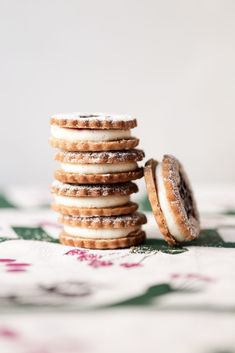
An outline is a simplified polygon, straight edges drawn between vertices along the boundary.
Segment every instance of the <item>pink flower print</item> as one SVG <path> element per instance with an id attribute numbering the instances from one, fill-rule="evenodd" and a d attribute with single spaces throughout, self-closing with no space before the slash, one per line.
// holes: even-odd
<path id="1" fill-rule="evenodd" d="M 214 279 L 208 276 L 207 276 L 200 274 L 194 273 L 190 273 L 186 276 L 189 278 L 194 279 L 200 280 L 198 281 L 213 282 L 214 280 Z"/>
<path id="2" fill-rule="evenodd" d="M 208 283 L 213 281 L 213 278 L 209 277 L 210 276 L 205 276 L 199 273 L 187 273 L 185 274 L 172 274 L 171 277 L 172 281 L 172 285 L 181 290 L 185 290 L 193 292 L 197 292 L 202 290 Z"/>
<path id="3" fill-rule="evenodd" d="M 31 266 L 31 264 L 27 263 L 20 263 L 14 262 L 12 263 L 8 263 L 6 264 L 7 270 L 7 272 L 24 272 L 28 271 L 25 269 L 29 266 Z"/>
<path id="4" fill-rule="evenodd" d="M 87 262 L 88 265 L 94 268 L 105 267 L 114 265 L 113 264 L 113 262 L 109 261 L 102 260 L 102 256 L 100 255 L 95 254 L 88 252 L 90 251 L 77 249 L 73 249 L 69 251 L 64 255 L 69 255 L 73 256 L 77 255 L 77 260 L 83 262 Z"/>
<path id="5" fill-rule="evenodd" d="M 89 266 L 93 267 L 94 268 L 105 267 L 114 265 L 113 264 L 113 262 L 109 261 L 102 260 L 96 259 L 93 260 L 89 262 Z"/>
<path id="6" fill-rule="evenodd" d="M 183 275 L 177 274 L 172 274 L 171 277 L 171 279 L 177 279 L 181 277 Z"/>
<path id="7" fill-rule="evenodd" d="M 0 263 L 10 263 L 16 261 L 15 259 L 5 258 L 0 258 Z"/>
<path id="8" fill-rule="evenodd" d="M 99 258 L 99 256 L 94 254 L 91 254 L 85 251 L 81 251 L 78 257 L 78 260 L 81 261 L 91 261 Z"/>
<path id="9" fill-rule="evenodd" d="M 15 262 L 13 263 L 7 263 L 6 266 L 9 267 L 24 267 L 31 266 L 31 264 L 27 263 L 19 263 Z"/>
<path id="10" fill-rule="evenodd" d="M 176 279 L 192 279 L 192 280 L 194 279 L 199 281 L 210 282 L 211 282 L 215 279 L 211 278 L 211 277 L 196 273 L 189 273 L 187 274 L 172 274 L 171 277 L 173 280 Z"/>
<path id="11" fill-rule="evenodd" d="M 69 255 L 74 256 L 79 254 L 81 254 L 79 253 L 83 251 L 79 249 L 71 249 L 73 250 L 69 250 L 66 254 L 65 252 L 65 255 Z"/>
<path id="12" fill-rule="evenodd" d="M 4 327 L 0 327 L 0 339 L 1 337 L 3 338 L 11 340 L 15 340 L 18 339 L 18 333 L 17 333 L 14 331 L 8 328 Z"/>
<path id="13" fill-rule="evenodd" d="M 127 263 L 121 263 L 120 266 L 124 268 L 131 268 L 143 266 L 139 263 L 129 263 L 125 262 Z"/>
<path id="14" fill-rule="evenodd" d="M 29 266 L 31 266 L 31 264 L 22 262 L 18 262 L 14 259 L 5 258 L 3 259 L 4 258 L 0 259 L 0 263 L 4 264 L 6 272 L 10 272 L 14 273 L 18 272 L 18 273 L 22 272 L 26 272 L 26 268 Z"/>

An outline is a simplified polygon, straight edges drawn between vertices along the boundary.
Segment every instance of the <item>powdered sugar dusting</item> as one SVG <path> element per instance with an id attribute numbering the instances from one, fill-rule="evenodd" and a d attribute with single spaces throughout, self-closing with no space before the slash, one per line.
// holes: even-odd
<path id="1" fill-rule="evenodd" d="M 189 240 L 198 236 L 200 231 L 200 221 L 196 203 L 189 179 L 182 165 L 174 156 L 170 155 L 164 155 L 162 164 L 163 163 L 168 171 L 168 178 L 170 182 L 171 188 L 171 192 L 174 196 L 174 199 L 171 199 L 170 204 L 174 205 L 174 212 L 178 212 L 177 219 L 180 220 L 179 214 L 183 222 L 181 220 L 181 228 L 183 223 L 183 225 L 187 230 L 190 234 Z M 175 205 L 177 205 L 177 211 L 175 211 L 176 209 Z"/>
<path id="2" fill-rule="evenodd" d="M 87 163 L 121 163 L 137 161 L 141 161 L 144 157 L 145 155 L 143 151 L 138 149 L 135 149 L 131 150 L 108 151 L 94 152 L 59 152 L 57 155 L 59 160 L 63 160 L 65 162 L 67 161 L 71 163 L 77 163 L 78 160 Z"/>
<path id="3" fill-rule="evenodd" d="M 128 195 L 130 194 L 138 191 L 138 188 L 136 184 L 132 182 L 129 182 L 117 184 L 110 184 L 102 185 L 104 184 L 95 185 L 97 184 L 89 185 L 79 185 L 73 184 L 63 183 L 57 180 L 55 180 L 52 184 L 52 188 L 56 189 L 59 191 L 57 192 L 62 192 L 71 191 L 78 192 L 82 190 L 86 190 L 88 195 L 90 193 L 91 195 L 97 192 L 99 192 L 104 196 L 108 196 L 111 194 L 124 195 Z"/>
<path id="4" fill-rule="evenodd" d="M 130 121 L 134 120 L 134 118 L 128 115 L 109 114 L 105 113 L 87 113 L 75 112 L 73 113 L 66 113 L 54 114 L 51 118 L 59 120 L 67 119 L 68 120 L 75 120 L 82 119 L 92 121 L 102 120 L 103 121 Z"/>
<path id="5" fill-rule="evenodd" d="M 145 215 L 141 213 L 137 212 L 136 212 L 129 215 L 115 216 L 105 216 L 83 217 L 77 216 L 63 215 L 63 219 L 69 221 L 81 223 L 84 219 L 87 223 L 94 224 L 104 224 L 102 225 L 109 224 L 113 224 L 113 226 L 118 225 L 123 225 L 128 227 L 130 224 L 135 225 L 145 224 L 147 221 Z"/>

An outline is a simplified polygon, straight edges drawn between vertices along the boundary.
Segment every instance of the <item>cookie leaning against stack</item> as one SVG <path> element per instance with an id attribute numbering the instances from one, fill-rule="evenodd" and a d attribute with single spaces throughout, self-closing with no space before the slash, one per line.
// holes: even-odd
<path id="1" fill-rule="evenodd" d="M 145 240 L 145 234 L 140 227 L 146 222 L 146 217 L 142 214 L 136 212 L 138 205 L 130 200 L 130 195 L 138 191 L 138 186 L 130 181 L 143 177 L 143 169 L 136 164 L 144 158 L 144 152 L 134 148 L 138 145 L 139 140 L 131 136 L 130 130 L 137 125 L 136 119 L 126 116 L 98 114 L 61 114 L 51 117 L 51 135 L 50 142 L 53 147 L 61 148 L 54 158 L 60 162 L 60 168 L 54 172 L 56 181 L 52 184 L 52 190 L 55 200 L 51 207 L 61 214 L 59 221 L 65 227 L 59 238 L 62 244 L 98 249 L 110 249 L 127 247 L 139 244 Z"/>

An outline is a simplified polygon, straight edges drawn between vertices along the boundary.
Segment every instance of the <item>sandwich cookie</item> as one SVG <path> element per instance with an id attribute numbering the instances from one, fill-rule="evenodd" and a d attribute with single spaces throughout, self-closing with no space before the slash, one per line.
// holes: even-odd
<path id="1" fill-rule="evenodd" d="M 62 244 L 94 249 L 110 249 L 130 247 L 142 243 L 145 239 L 145 233 L 140 227 L 147 222 L 145 215 L 140 213 L 134 213 L 129 215 L 105 217 L 77 217 L 61 215 L 58 221 L 63 224 L 64 228 L 60 236 L 60 241 Z"/>
<path id="2" fill-rule="evenodd" d="M 138 139 L 131 136 L 130 129 L 136 127 L 137 123 L 136 119 L 129 116 L 123 115 L 93 114 L 71 113 L 73 114 L 60 114 L 52 116 L 50 121 L 51 125 L 51 135 L 50 142 L 53 147 L 59 148 L 68 151 L 98 151 L 115 150 L 130 149 L 136 147 L 140 143 Z"/>
<path id="3" fill-rule="evenodd" d="M 71 152 L 61 151 L 56 154 L 55 159 L 61 163 L 61 168 L 55 171 L 55 178 L 60 181 L 65 183 L 82 184 L 95 184 L 116 183 L 120 183 L 141 178 L 143 175 L 143 168 L 138 167 L 137 162 L 142 160 L 144 157 L 144 153 L 142 150 L 134 149 L 133 150 L 111 151 L 89 152 Z"/>
<path id="4" fill-rule="evenodd" d="M 146 163 L 144 172 L 147 190 L 149 199 L 156 221 L 163 236 L 168 243 L 173 246 L 179 242 L 187 241 L 196 239 L 199 235 L 200 231 L 200 224 L 199 215 L 191 186 L 187 176 L 180 162 L 174 157 L 170 155 L 165 155 L 161 163 L 159 163 L 152 159 Z"/>
<path id="5" fill-rule="evenodd" d="M 52 203 L 52 208 L 56 211 L 66 215 L 81 216 L 85 217 L 96 216 L 104 216 L 123 215 L 135 212 L 138 208 L 137 204 L 130 201 L 130 195 L 139 191 L 136 184 L 130 182 L 119 184 L 93 185 L 75 185 L 63 183 L 55 180 L 52 185 L 51 190 L 54 196 L 54 203 Z"/>

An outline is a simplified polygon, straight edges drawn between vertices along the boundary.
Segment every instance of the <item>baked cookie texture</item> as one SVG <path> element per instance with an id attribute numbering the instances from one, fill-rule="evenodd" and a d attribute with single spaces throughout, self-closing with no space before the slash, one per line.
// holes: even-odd
<path id="1" fill-rule="evenodd" d="M 129 227 L 140 226 L 148 222 L 145 215 L 138 212 L 136 212 L 129 215 L 114 216 L 106 217 L 79 217 L 64 215 L 59 216 L 59 223 L 74 226 L 84 227 L 96 229 L 106 229 L 125 228 Z"/>
<path id="2" fill-rule="evenodd" d="M 128 172 L 111 173 L 105 174 L 86 174 L 72 173 L 64 172 L 63 170 L 59 169 L 55 171 L 54 175 L 57 180 L 65 183 L 78 184 L 96 184 L 117 183 L 121 183 L 142 178 L 144 174 L 143 169 L 144 168 L 138 168 L 137 170 Z"/>
<path id="3" fill-rule="evenodd" d="M 55 170 L 55 178 L 60 181 L 65 183 L 86 184 L 95 184 L 118 183 L 124 182 L 141 178 L 143 175 L 143 168 L 139 168 L 137 162 L 141 161 L 144 157 L 144 152 L 141 150 L 133 149 L 128 151 L 122 150 L 123 151 L 89 152 L 68 152 L 62 151 L 56 154 L 55 159 L 61 163 L 61 169 Z"/>
<path id="4" fill-rule="evenodd" d="M 145 241 L 146 237 L 146 235 L 144 231 L 140 231 L 131 233 L 126 237 L 125 237 L 114 239 L 93 239 L 81 238 L 77 238 L 70 236 L 64 232 L 63 231 L 60 235 L 60 241 L 62 244 L 72 246 L 85 248 L 92 249 L 113 249 L 126 248 L 139 245 Z"/>
<path id="5" fill-rule="evenodd" d="M 58 162 L 77 164 L 75 163 L 84 164 L 102 164 L 106 163 L 109 164 L 113 164 L 142 161 L 145 156 L 144 151 L 139 149 L 129 149 L 131 150 L 110 151 L 88 152 L 75 152 L 59 151 L 55 156 L 55 160 L 60 161 Z"/>
<path id="6" fill-rule="evenodd" d="M 82 216 L 86 217 L 95 216 L 107 216 L 124 215 L 129 214 L 135 212 L 138 208 L 138 204 L 130 201 L 123 206 L 103 207 L 95 207 L 97 208 L 85 207 L 81 208 L 77 207 L 65 206 L 54 202 L 51 206 L 53 210 L 60 213 L 65 215 Z"/>
<path id="7" fill-rule="evenodd" d="M 50 137 L 49 141 L 52 147 L 57 148 L 59 148 L 66 151 L 107 151 L 114 150 L 131 149 L 137 147 L 139 143 L 139 139 L 135 138 L 136 137 L 131 138 L 118 140 L 104 141 L 71 141 L 67 141 L 63 139 L 59 139 L 52 137 Z"/>
<path id="8" fill-rule="evenodd" d="M 64 227 L 59 239 L 62 244 L 95 249 L 111 249 L 122 248 L 140 244 L 144 241 L 146 236 L 141 226 L 147 222 L 145 215 L 136 212 L 139 205 L 131 200 L 131 195 L 138 192 L 138 186 L 131 181 L 143 177 L 144 172 L 142 167 L 137 164 L 144 159 L 144 151 L 135 148 L 139 143 L 139 139 L 131 136 L 131 130 L 137 126 L 137 122 L 135 118 L 125 115 L 114 115 L 99 113 L 74 113 L 70 114 L 57 114 L 52 116 L 50 121 L 51 127 L 50 145 L 59 149 L 54 158 L 60 163 L 60 168 L 55 171 L 55 180 L 50 188 L 55 200 L 52 204 L 52 209 L 59 213 L 59 221 Z"/>
<path id="9" fill-rule="evenodd" d="M 64 183 L 55 180 L 52 185 L 51 188 L 52 193 L 65 196 L 78 197 L 96 197 L 100 196 L 121 195 L 129 195 L 138 192 L 138 187 L 135 183 L 131 182 L 114 184 L 114 185 L 109 184 L 101 185 L 76 185 Z"/>
<path id="10" fill-rule="evenodd" d="M 74 199 L 87 197 L 91 199 L 91 201 L 98 198 L 102 198 L 105 202 L 105 198 L 113 197 L 128 197 L 134 193 L 138 192 L 138 188 L 135 183 L 131 182 L 116 184 L 81 185 L 62 183 L 56 180 L 53 183 L 51 187 L 51 191 L 55 198 L 57 196 L 61 196 L 70 198 Z M 118 206 L 108 207 L 78 207 L 65 205 L 59 200 L 52 203 L 52 207 L 55 211 L 66 215 L 83 216 L 105 216 L 122 215 L 129 214 L 135 212 L 138 208 L 137 203 L 132 202 L 128 199 L 126 203 Z"/>
<path id="11" fill-rule="evenodd" d="M 51 125 L 56 125 L 62 127 L 70 128 L 89 129 L 111 129 L 126 130 L 134 128 L 137 126 L 137 122 L 135 118 L 127 115 L 118 115 L 102 113 L 92 113 L 94 114 L 86 113 L 70 113 L 68 114 L 56 114 L 52 116 L 50 121 Z"/>
<path id="12" fill-rule="evenodd" d="M 137 126 L 137 122 L 136 119 L 129 116 L 121 115 L 94 114 L 71 113 L 73 114 L 59 114 L 52 116 L 50 121 L 51 125 L 51 131 L 50 144 L 54 147 L 69 151 L 104 151 L 130 149 L 134 148 L 138 145 L 139 140 L 131 136 L 131 129 Z"/>
<path id="13" fill-rule="evenodd" d="M 168 155 L 164 155 L 162 162 L 160 163 L 155 160 L 151 159 L 146 162 L 144 172 L 147 190 L 150 203 L 157 223 L 160 231 L 168 243 L 173 246 L 180 242 L 192 240 L 196 239 L 200 233 L 200 222 L 198 210 L 190 182 L 182 165 L 174 156 Z"/>
<path id="14" fill-rule="evenodd" d="M 108 217 L 76 217 L 61 215 L 58 221 L 64 225 L 65 225 L 64 231 L 60 234 L 60 241 L 67 245 L 73 245 L 97 249 L 116 248 L 122 248 L 137 245 L 145 239 L 145 233 L 140 227 L 147 222 L 145 215 L 138 213 L 132 213 L 134 214 Z M 95 237 L 91 238 L 88 236 L 79 236 L 81 232 L 81 235 L 87 227 L 87 232 L 94 231 Z M 115 237 L 115 230 L 116 230 L 124 235 Z M 105 236 L 111 231 L 114 237 Z M 73 229 L 75 229 L 76 237 L 69 233 L 73 233 Z"/>

